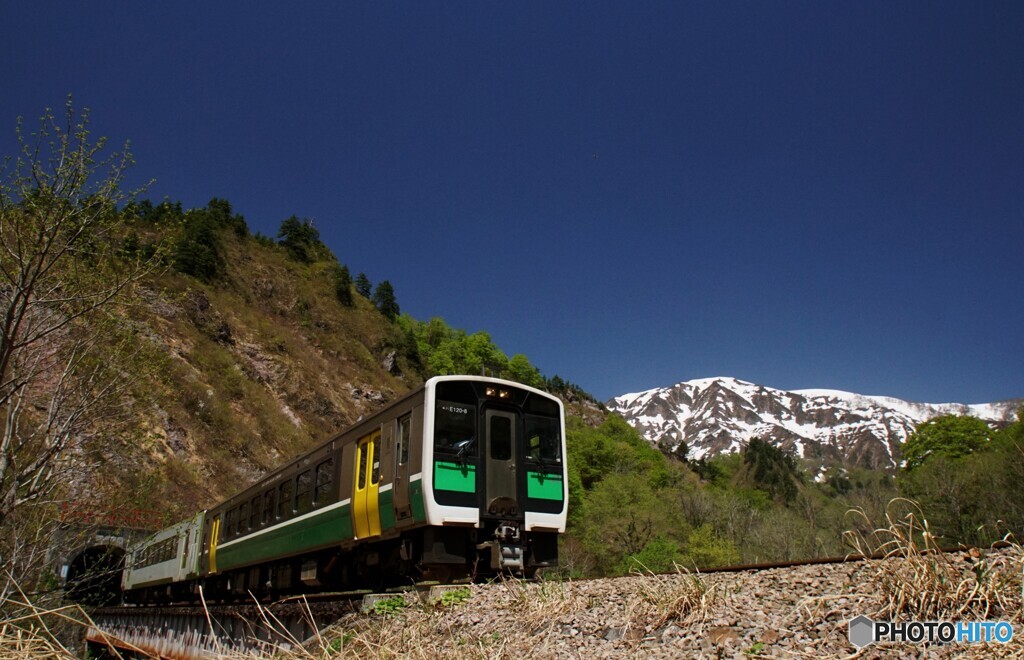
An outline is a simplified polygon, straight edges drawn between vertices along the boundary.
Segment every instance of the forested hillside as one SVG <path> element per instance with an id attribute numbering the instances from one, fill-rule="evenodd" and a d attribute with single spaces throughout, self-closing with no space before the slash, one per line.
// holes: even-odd
<path id="1" fill-rule="evenodd" d="M 118 488 L 121 493 L 81 493 L 85 497 L 124 498 L 143 508 L 167 507 L 178 516 L 224 497 L 290 457 L 417 386 L 432 375 L 458 373 L 494 375 L 565 393 L 574 387 L 559 378 L 545 379 L 524 355 L 507 356 L 485 333 L 450 328 L 440 317 L 422 321 L 401 314 L 396 291 L 387 279 L 374 284 L 366 274 L 353 275 L 322 241 L 314 224 L 294 216 L 284 219 L 275 238 L 252 233 L 227 200 L 213 198 L 206 207 L 186 210 L 178 203 L 137 201 L 121 209 L 126 249 L 149 254 L 162 242 L 168 254 L 162 274 L 142 282 L 131 319 L 148 352 L 145 378 L 139 379 L 131 425 L 102 446 L 103 489 Z"/>

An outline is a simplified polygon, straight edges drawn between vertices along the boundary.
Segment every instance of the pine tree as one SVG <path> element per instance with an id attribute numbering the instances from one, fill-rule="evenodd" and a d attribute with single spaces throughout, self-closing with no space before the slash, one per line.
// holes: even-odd
<path id="1" fill-rule="evenodd" d="M 378 284 L 374 292 L 372 301 L 380 312 L 390 321 L 394 321 L 400 313 L 398 304 L 395 298 L 394 290 L 389 281 L 385 280 Z"/>
<path id="2" fill-rule="evenodd" d="M 355 277 L 355 285 L 357 293 L 368 299 L 371 297 L 372 285 L 365 273 L 361 272 Z"/>
<path id="3" fill-rule="evenodd" d="M 340 303 L 346 307 L 352 307 L 354 304 L 352 293 L 352 279 L 348 267 L 340 264 L 335 272 L 335 279 L 334 284 L 335 294 Z"/>

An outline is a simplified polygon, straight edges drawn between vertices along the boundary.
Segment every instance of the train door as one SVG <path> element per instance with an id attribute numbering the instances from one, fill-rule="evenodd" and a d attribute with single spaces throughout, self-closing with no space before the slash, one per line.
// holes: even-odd
<path id="1" fill-rule="evenodd" d="M 218 513 L 212 520 L 210 524 L 210 534 L 208 550 L 208 567 L 209 573 L 213 574 L 217 572 L 217 567 L 216 558 L 217 550 L 221 528 L 222 513 Z"/>
<path id="2" fill-rule="evenodd" d="M 393 484 L 395 519 L 399 521 L 412 517 L 411 503 L 409 494 L 410 452 L 412 414 L 407 414 L 397 419 L 396 445 L 394 455 L 395 466 Z"/>
<path id="3" fill-rule="evenodd" d="M 380 475 L 380 431 L 375 432 L 358 440 L 356 448 L 356 472 L 354 476 L 352 501 L 353 523 L 356 538 L 360 539 L 379 535 L 381 531 L 378 498 Z"/>
<path id="4" fill-rule="evenodd" d="M 487 410 L 485 414 L 486 451 L 486 475 L 485 512 L 490 515 L 513 516 L 517 514 L 517 480 L 516 457 L 518 455 L 516 437 L 516 417 L 513 413 L 499 410 Z"/>

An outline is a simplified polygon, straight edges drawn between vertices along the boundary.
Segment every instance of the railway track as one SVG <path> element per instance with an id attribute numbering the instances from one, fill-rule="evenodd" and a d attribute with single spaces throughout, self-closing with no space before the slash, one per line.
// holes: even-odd
<path id="1" fill-rule="evenodd" d="M 246 602 L 232 603 L 147 606 L 117 606 L 94 608 L 89 611 L 92 624 L 86 631 L 85 642 L 93 657 L 114 656 L 125 653 L 160 658 L 188 659 L 220 655 L 265 655 L 295 647 L 316 636 L 318 632 L 346 614 L 371 610 L 375 602 L 398 596 L 428 601 L 439 597 L 442 591 L 466 586 L 465 585 L 418 585 L 414 588 L 374 594 L 366 590 L 298 596 L 271 603 Z"/>
<path id="2" fill-rule="evenodd" d="M 374 602 L 401 594 L 408 600 L 420 599 L 427 601 L 438 598 L 443 590 L 462 588 L 465 584 L 444 585 L 424 584 L 405 590 L 396 590 L 386 593 L 372 593 L 366 590 L 294 597 L 273 603 L 242 602 L 225 604 L 103 607 L 90 610 L 94 625 L 87 630 L 86 641 L 94 655 L 101 657 L 114 651 L 161 658 L 196 658 L 212 655 L 265 655 L 302 644 L 342 616 L 361 611 L 371 611 Z M 747 572 L 806 566 L 849 563 L 884 558 L 888 555 L 879 553 L 871 556 L 855 555 L 724 566 L 700 570 L 702 574 Z M 945 553 L 970 552 L 972 547 L 959 546 L 941 549 Z M 609 578 L 588 578 L 573 581 L 578 582 Z M 988 550 L 1011 544 L 996 544 Z"/>

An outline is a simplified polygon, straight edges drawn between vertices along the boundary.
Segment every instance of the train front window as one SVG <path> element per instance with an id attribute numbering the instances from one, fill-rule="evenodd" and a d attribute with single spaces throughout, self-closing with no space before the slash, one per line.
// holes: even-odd
<path id="1" fill-rule="evenodd" d="M 470 404 L 445 401 L 438 401 L 435 413 L 434 435 L 435 451 L 442 454 L 451 455 L 456 455 L 461 458 L 475 458 L 477 454 L 476 429 L 476 407 Z"/>
<path id="2" fill-rule="evenodd" d="M 532 415 L 525 415 L 525 436 L 527 440 L 527 457 L 542 464 L 561 463 L 561 451 L 560 422 L 559 418 L 555 418 Z"/>
<path id="3" fill-rule="evenodd" d="M 494 415 L 490 422 L 490 434 L 489 438 L 491 459 L 499 461 L 506 461 L 512 458 L 512 420 L 508 417 Z"/>

